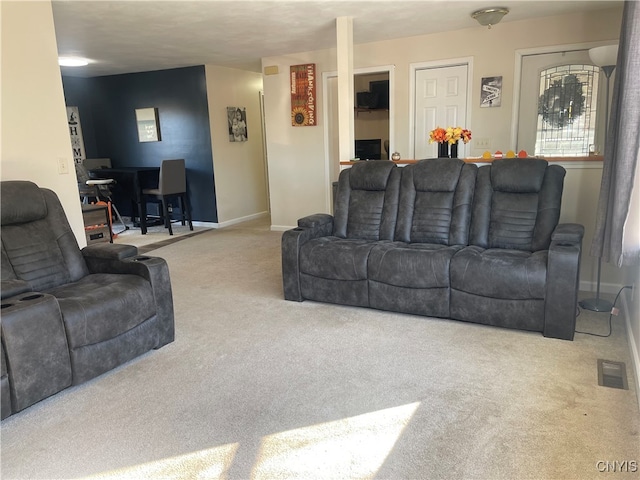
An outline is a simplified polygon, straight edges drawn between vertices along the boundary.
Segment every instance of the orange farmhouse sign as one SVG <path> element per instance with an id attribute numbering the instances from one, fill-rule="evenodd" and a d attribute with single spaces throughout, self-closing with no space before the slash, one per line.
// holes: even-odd
<path id="1" fill-rule="evenodd" d="M 291 92 L 291 114 L 292 126 L 314 126 L 317 124 L 316 105 L 316 85 L 315 64 L 303 64 L 290 66 Z"/>

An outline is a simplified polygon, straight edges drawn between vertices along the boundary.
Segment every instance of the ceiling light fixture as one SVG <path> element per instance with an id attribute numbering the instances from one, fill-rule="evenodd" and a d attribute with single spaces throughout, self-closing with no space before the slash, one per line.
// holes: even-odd
<path id="1" fill-rule="evenodd" d="M 60 66 L 72 67 L 76 67 L 85 66 L 89 64 L 88 60 L 83 58 L 77 57 L 59 57 L 59 62 L 58 62 Z"/>
<path id="2" fill-rule="evenodd" d="M 499 23 L 504 16 L 509 13 L 509 9 L 502 7 L 493 7 L 479 10 L 472 13 L 471 17 L 478 21 L 479 24 L 483 26 L 488 26 L 489 29 L 491 29 L 492 25 Z"/>

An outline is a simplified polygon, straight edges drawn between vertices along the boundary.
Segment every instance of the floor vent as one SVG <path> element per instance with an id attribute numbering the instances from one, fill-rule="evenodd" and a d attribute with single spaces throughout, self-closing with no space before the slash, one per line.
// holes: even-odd
<path id="1" fill-rule="evenodd" d="M 618 362 L 600 359 L 597 360 L 598 367 L 598 385 L 607 387 L 628 390 L 628 385 L 625 366 L 624 362 Z"/>

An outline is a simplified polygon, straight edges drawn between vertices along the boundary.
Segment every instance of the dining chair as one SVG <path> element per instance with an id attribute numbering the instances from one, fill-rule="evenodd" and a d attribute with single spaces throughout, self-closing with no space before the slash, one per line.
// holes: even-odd
<path id="1" fill-rule="evenodd" d="M 185 219 L 188 223 L 189 229 L 193 230 L 192 220 L 190 206 L 188 199 L 186 176 L 185 159 L 162 160 L 160 169 L 158 187 L 143 189 L 144 201 L 152 201 L 161 202 L 162 206 L 162 215 L 165 227 L 169 229 L 169 234 L 173 235 L 171 213 L 169 210 L 170 200 L 177 198 L 180 204 L 181 224 L 185 226 Z"/>
<path id="2" fill-rule="evenodd" d="M 91 179 L 89 175 L 86 163 L 89 159 L 85 159 L 84 163 L 76 163 L 75 166 L 80 196 L 83 204 L 88 204 L 90 198 L 95 198 L 96 201 L 107 201 L 110 203 L 117 220 L 122 226 L 122 230 L 114 231 L 112 226 L 112 233 L 116 235 L 123 232 L 129 228 L 124 221 L 112 198 L 112 188 L 117 182 L 113 179 Z M 95 159 L 98 160 L 110 160 L 108 159 Z"/>

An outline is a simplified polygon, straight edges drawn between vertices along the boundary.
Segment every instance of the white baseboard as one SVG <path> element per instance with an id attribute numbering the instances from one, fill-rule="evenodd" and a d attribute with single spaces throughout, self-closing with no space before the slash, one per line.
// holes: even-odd
<path id="1" fill-rule="evenodd" d="M 601 282 L 600 287 L 600 292 L 602 293 L 615 295 L 619 292 L 622 285 L 618 284 L 606 283 Z M 580 281 L 579 286 L 579 290 L 583 292 L 593 292 L 595 296 L 597 288 L 596 282 L 586 281 Z"/>
<path id="2" fill-rule="evenodd" d="M 222 228 L 227 227 L 241 223 L 265 217 L 269 215 L 269 212 L 265 211 L 258 213 L 225 221 L 218 223 L 216 228 Z"/>
<path id="3" fill-rule="evenodd" d="M 270 230 L 273 231 L 284 231 L 296 228 L 296 226 L 291 226 L 275 225 L 271 225 Z"/>
<path id="4" fill-rule="evenodd" d="M 637 348 L 638 341 L 633 337 L 633 329 L 631 328 L 632 312 L 627 300 L 628 296 L 623 294 L 622 296 L 622 312 L 624 316 L 626 327 L 630 353 L 635 381 L 638 405 L 640 411 L 640 355 Z M 631 372 L 627 372 L 627 374 L 631 374 Z"/>
<path id="5" fill-rule="evenodd" d="M 216 229 L 219 228 L 219 224 L 214 222 L 212 222 L 192 221 L 193 226 L 200 227 L 212 228 Z"/>

